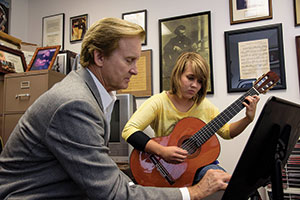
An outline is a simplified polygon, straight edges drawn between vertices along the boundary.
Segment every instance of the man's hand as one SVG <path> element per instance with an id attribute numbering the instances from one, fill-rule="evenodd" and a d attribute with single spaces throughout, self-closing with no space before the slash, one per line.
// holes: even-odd
<path id="1" fill-rule="evenodd" d="M 206 172 L 206 173 L 204 177 L 202 178 L 200 182 L 193 186 L 188 187 L 189 192 L 190 194 L 191 200 L 199 200 L 208 196 L 220 190 L 225 190 L 231 177 L 232 176 L 228 174 L 221 170 L 217 170 L 211 169 Z"/>

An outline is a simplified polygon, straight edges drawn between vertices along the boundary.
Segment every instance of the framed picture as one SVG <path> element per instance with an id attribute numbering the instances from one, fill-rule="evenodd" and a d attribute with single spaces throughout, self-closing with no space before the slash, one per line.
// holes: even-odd
<path id="1" fill-rule="evenodd" d="M 37 48 L 30 62 L 26 71 L 41 70 L 47 69 L 49 70 L 51 69 L 53 65 L 60 48 L 60 46 L 58 45 L 56 46 L 52 46 Z"/>
<path id="2" fill-rule="evenodd" d="M 300 24 L 300 0 L 294 0 L 294 14 L 295 22 L 295 26 L 299 26 Z"/>
<path id="3" fill-rule="evenodd" d="M 70 18 L 70 40 L 71 44 L 73 42 L 83 41 L 82 40 L 87 30 L 88 26 L 88 14 L 84 14 L 84 15 L 75 16 Z"/>
<path id="4" fill-rule="evenodd" d="M 296 48 L 297 54 L 296 52 L 297 56 L 298 70 L 299 84 L 300 87 L 300 35 L 295 37 L 296 41 Z"/>
<path id="5" fill-rule="evenodd" d="M 280 79 L 273 89 L 286 89 L 285 68 L 282 33 L 282 24 L 274 24 L 272 25 L 265 26 L 229 31 L 225 32 L 226 59 L 227 79 L 227 84 L 228 92 L 239 92 L 246 91 L 252 87 L 254 81 L 263 74 L 269 71 L 276 72 Z"/>
<path id="6" fill-rule="evenodd" d="M 267 19 L 272 19 L 272 0 L 229 0 L 230 14 L 230 24 L 234 24 L 248 22 Z"/>
<path id="7" fill-rule="evenodd" d="M 152 95 L 153 94 L 152 83 L 152 50 L 142 50 L 141 56 L 137 63 L 137 67 L 138 73 L 137 75 L 131 77 L 129 84 L 127 89 L 119 90 L 118 89 L 117 94 L 128 93 L 133 95 L 137 97 L 148 97 Z"/>
<path id="8" fill-rule="evenodd" d="M 60 45 L 61 50 L 65 49 L 64 48 L 64 21 L 65 17 L 64 13 L 59 14 L 43 17 L 42 22 L 42 46 L 44 47 L 51 46 L 55 46 Z"/>
<path id="9" fill-rule="evenodd" d="M 122 19 L 123 19 L 130 22 L 135 23 L 141 26 L 145 31 L 146 32 L 145 39 L 142 43 L 142 45 L 146 45 L 147 43 L 147 10 L 140 10 L 138 11 L 137 11 L 125 13 L 122 14 Z"/>
<path id="10" fill-rule="evenodd" d="M 190 51 L 199 53 L 207 62 L 210 67 L 210 77 L 208 85 L 208 94 L 213 94 L 213 77 L 212 62 L 211 27 L 211 15 L 209 10 L 208 12 L 204 12 L 192 14 L 188 15 L 169 18 L 159 20 L 159 32 L 160 36 L 159 40 L 160 56 L 160 91 L 166 90 L 170 90 L 170 79 L 171 73 L 176 61 L 180 54 Z"/>
<path id="11" fill-rule="evenodd" d="M 26 65 L 25 58 L 23 52 L 6 46 L 0 45 L 0 72 L 3 73 L 18 72 L 16 73 L 24 72 L 26 69 Z"/>
<path id="12" fill-rule="evenodd" d="M 2 31 L 8 34 L 9 28 L 10 13 L 11 1 L 12 0 L 0 0 L 0 31 Z"/>

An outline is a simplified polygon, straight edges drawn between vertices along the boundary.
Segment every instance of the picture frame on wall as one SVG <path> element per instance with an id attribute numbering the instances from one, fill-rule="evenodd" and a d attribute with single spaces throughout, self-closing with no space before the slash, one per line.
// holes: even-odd
<path id="1" fill-rule="evenodd" d="M 86 32 L 88 28 L 88 14 L 84 14 L 84 15 L 75 16 L 70 18 L 70 41 L 71 43 L 76 42 L 82 41 Z"/>
<path id="2" fill-rule="evenodd" d="M 37 48 L 30 62 L 26 71 L 43 70 L 48 69 L 49 71 L 52 67 L 56 58 L 57 54 L 58 54 L 61 47 L 59 46 L 61 45 L 57 45 L 55 46 L 50 46 Z"/>
<path id="3" fill-rule="evenodd" d="M 144 10 L 140 10 L 131 12 L 127 12 L 122 14 L 122 19 L 123 19 L 130 22 L 135 23 L 139 25 L 144 29 L 146 33 L 144 41 L 142 41 L 142 45 L 147 45 L 147 11 L 145 8 Z"/>
<path id="4" fill-rule="evenodd" d="M 207 94 L 214 94 L 213 79 L 212 49 L 211 40 L 211 15 L 210 11 L 206 11 L 208 12 L 203 12 L 180 16 L 162 19 L 159 20 L 159 38 L 160 60 L 160 91 L 169 90 L 170 88 L 170 79 L 172 70 L 178 57 L 184 52 L 190 51 L 199 53 L 207 62 L 209 66 L 210 70 L 210 77 L 208 81 L 208 89 Z"/>
<path id="5" fill-rule="evenodd" d="M 133 95 L 136 97 L 148 97 L 152 96 L 153 92 L 152 75 L 152 50 L 150 49 L 148 50 L 142 50 L 141 55 L 137 63 L 137 69 L 139 73 L 135 76 L 132 76 L 131 78 L 127 89 L 119 90 L 118 89 L 117 94 L 124 94 L 128 93 Z"/>
<path id="6" fill-rule="evenodd" d="M 272 12 L 272 0 L 229 0 L 230 16 L 230 23 L 231 25 L 235 24 L 248 22 L 262 20 L 268 19 L 272 19 L 273 15 Z"/>
<path id="7" fill-rule="evenodd" d="M 9 28 L 10 14 L 11 0 L 0 0 L 0 31 L 2 31 L 8 34 L 9 32 Z"/>
<path id="8" fill-rule="evenodd" d="M 296 45 L 296 51 L 297 59 L 298 69 L 299 87 L 300 85 L 300 35 L 295 37 Z"/>
<path id="9" fill-rule="evenodd" d="M 26 68 L 27 68 L 25 58 L 23 52 L 6 46 L 0 45 L 0 72 L 3 73 L 9 73 L 14 72 L 18 73 L 25 72 Z"/>
<path id="10" fill-rule="evenodd" d="M 300 0 L 294 0 L 294 14 L 295 22 L 295 26 L 300 26 Z"/>
<path id="11" fill-rule="evenodd" d="M 58 14 L 44 17 L 42 19 L 42 46 L 44 47 L 51 46 L 55 46 L 59 45 L 60 46 L 60 50 L 63 50 L 64 48 L 64 26 L 65 16 L 66 15 L 63 13 Z"/>
<path id="12" fill-rule="evenodd" d="M 227 79 L 227 88 L 229 93 L 234 92 L 242 92 L 246 91 L 252 87 L 255 80 L 268 71 L 274 71 L 280 78 L 279 82 L 271 89 L 286 89 L 285 67 L 283 46 L 282 25 L 281 23 L 279 24 L 275 24 L 264 26 L 228 31 L 225 32 L 226 63 Z"/>

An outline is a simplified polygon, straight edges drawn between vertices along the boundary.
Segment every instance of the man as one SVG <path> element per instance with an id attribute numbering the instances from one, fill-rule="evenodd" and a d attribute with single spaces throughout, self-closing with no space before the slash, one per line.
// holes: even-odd
<path id="1" fill-rule="evenodd" d="M 220 189 L 225 189 L 231 176 L 223 172 L 211 170 L 198 185 L 186 188 L 166 188 L 144 187 L 135 184 L 122 172 L 108 155 L 109 127 L 110 116 L 115 98 L 113 91 L 126 88 L 132 75 L 137 75 L 136 63 L 141 53 L 141 42 L 145 35 L 144 30 L 139 26 L 123 20 L 114 18 L 107 18 L 97 22 L 87 31 L 82 44 L 80 61 L 82 68 L 78 71 L 73 71 L 63 80 L 41 96 L 24 114 L 13 131 L 0 157 L 0 199 L 113 199 L 132 199 L 136 200 L 145 199 L 182 199 L 190 196 L 191 199 L 200 199 Z"/>

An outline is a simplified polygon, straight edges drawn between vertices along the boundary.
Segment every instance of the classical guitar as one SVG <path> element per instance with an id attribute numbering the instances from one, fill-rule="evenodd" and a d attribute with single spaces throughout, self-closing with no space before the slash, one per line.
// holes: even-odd
<path id="1" fill-rule="evenodd" d="M 261 93 L 265 93 L 276 84 L 279 79 L 276 73 L 270 71 L 259 78 L 254 84 L 254 86 L 222 112 L 207 124 L 196 118 L 189 117 L 181 120 L 177 123 L 170 135 L 162 137 L 151 138 L 163 146 L 178 146 L 188 151 L 188 156 L 183 163 L 175 164 L 168 163 L 158 156 L 134 149 L 131 154 L 130 159 L 130 166 L 133 175 L 138 184 L 146 186 L 169 187 L 180 187 L 192 185 L 193 179 L 197 169 L 213 162 L 218 158 L 220 151 L 220 145 L 217 137 L 214 133 L 218 130 L 244 108 L 243 102 L 247 96 L 259 95 Z"/>

